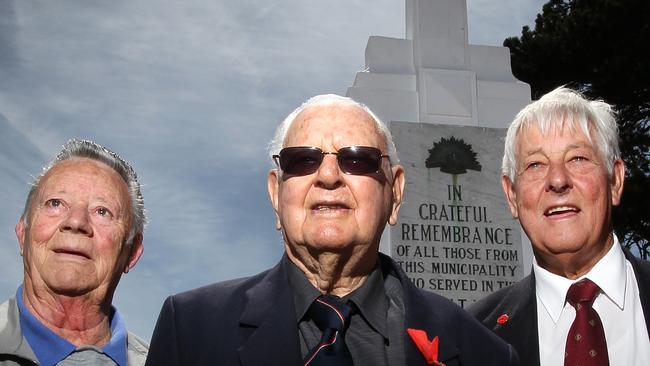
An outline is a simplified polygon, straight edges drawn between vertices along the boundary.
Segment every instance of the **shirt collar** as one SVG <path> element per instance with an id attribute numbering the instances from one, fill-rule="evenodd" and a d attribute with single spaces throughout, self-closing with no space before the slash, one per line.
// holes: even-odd
<path id="1" fill-rule="evenodd" d="M 23 286 L 20 286 L 16 293 L 16 299 L 19 310 L 20 327 L 24 337 L 30 345 L 40 364 L 47 365 L 53 365 L 59 362 L 65 358 L 76 349 L 75 345 L 71 343 L 48 328 L 37 319 L 33 315 L 23 303 Z M 118 311 L 113 307 L 113 315 L 111 319 L 111 339 L 101 350 L 115 361 L 119 365 L 126 365 L 127 357 L 127 335 L 124 322 Z"/>
<path id="2" fill-rule="evenodd" d="M 76 346 L 56 334 L 37 320 L 26 307 L 23 302 L 23 288 L 21 285 L 16 292 L 16 299 L 19 310 L 20 327 L 24 337 L 30 345 L 40 364 L 47 365 L 54 365 L 65 358 L 69 354 L 75 350 Z"/>
<path id="3" fill-rule="evenodd" d="M 612 248 L 608 252 L 583 278 L 588 278 L 600 287 L 603 293 L 615 303 L 620 309 L 624 309 L 626 283 L 627 279 L 626 272 L 626 259 L 622 249 L 615 234 Z"/>
<path id="4" fill-rule="evenodd" d="M 285 255 L 283 255 L 282 263 L 288 276 L 290 286 L 293 291 L 293 297 L 296 314 L 297 323 L 301 322 L 306 313 L 313 301 L 321 295 L 320 291 L 315 288 L 307 279 L 300 269 Z"/>
<path id="5" fill-rule="evenodd" d="M 535 277 L 536 287 L 536 293 L 542 304 L 554 323 L 556 324 L 565 306 L 566 294 L 569 288 L 572 284 L 585 278 L 589 279 L 599 286 L 604 294 L 612 300 L 615 304 L 622 309 L 624 305 L 625 289 L 626 281 L 625 258 L 616 235 L 612 234 L 614 237 L 613 245 L 603 258 L 600 259 L 588 273 L 574 280 L 569 279 L 552 273 L 541 267 L 533 257 L 533 269 Z"/>
<path id="6" fill-rule="evenodd" d="M 374 329 L 387 339 L 387 314 L 389 305 L 384 285 L 384 278 L 378 264 L 367 278 L 363 285 L 345 297 L 354 303 L 357 307 L 360 313 L 370 325 Z"/>
<path id="7" fill-rule="evenodd" d="M 360 313 L 369 324 L 373 328 L 385 338 L 388 338 L 387 333 L 387 313 L 389 305 L 385 291 L 383 275 L 378 265 L 377 265 L 367 278 L 363 285 L 343 298 L 352 301 L 356 306 Z M 315 299 L 322 295 L 307 279 L 297 266 L 285 255 L 283 258 L 283 263 L 288 274 L 290 284 L 293 290 L 297 322 L 300 323 L 311 305 Z"/>
<path id="8" fill-rule="evenodd" d="M 112 307 L 113 313 L 111 321 L 111 338 L 107 344 L 102 349 L 102 351 L 114 360 L 119 366 L 127 366 L 127 333 L 124 321 L 116 308 Z"/>

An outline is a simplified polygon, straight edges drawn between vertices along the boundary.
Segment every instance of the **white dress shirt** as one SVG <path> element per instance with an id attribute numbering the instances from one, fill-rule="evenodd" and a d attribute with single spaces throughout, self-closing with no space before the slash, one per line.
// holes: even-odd
<path id="1" fill-rule="evenodd" d="M 593 307 L 600 317 L 603 324 L 607 344 L 610 366 L 650 366 L 650 341 L 640 300 L 637 282 L 632 266 L 626 259 L 615 235 L 614 244 L 605 256 L 586 274 L 578 279 L 572 280 L 554 274 L 540 267 L 534 259 L 533 266 L 536 284 L 536 294 L 540 358 L 541 366 L 563 366 L 567 335 L 575 317 L 575 309 L 565 300 L 568 289 L 575 282 L 588 278 L 600 287 L 602 291 L 595 300 Z"/>

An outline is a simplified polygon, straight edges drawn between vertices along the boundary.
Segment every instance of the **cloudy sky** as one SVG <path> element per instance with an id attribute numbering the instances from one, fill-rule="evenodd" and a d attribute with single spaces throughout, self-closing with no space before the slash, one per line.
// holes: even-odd
<path id="1" fill-rule="evenodd" d="M 144 186 L 143 192 L 150 222 L 145 235 L 145 253 L 135 269 L 123 277 L 114 300 L 131 330 L 149 340 L 163 299 L 170 294 L 222 280 L 254 274 L 275 264 L 282 254 L 281 238 L 274 228 L 273 212 L 267 199 L 265 183 L 269 163 L 264 152 L 278 122 L 308 96 L 325 93 L 344 94 L 358 71 L 364 69 L 364 51 L 369 35 L 405 38 L 404 0 L 334 0 L 317 2 L 298 0 L 259 1 L 195 0 L 136 0 L 92 1 L 0 0 L 0 201 L 0 299 L 11 297 L 22 280 L 22 264 L 14 231 L 31 179 L 68 138 L 83 137 L 102 143 L 132 161 Z M 505 37 L 519 35 L 523 25 L 532 24 L 545 0 L 467 0 L 469 40 L 472 44 L 501 45 Z"/>

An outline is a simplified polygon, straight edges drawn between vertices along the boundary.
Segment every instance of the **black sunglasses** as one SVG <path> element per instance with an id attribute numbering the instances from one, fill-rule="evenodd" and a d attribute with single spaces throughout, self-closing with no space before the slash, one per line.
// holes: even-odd
<path id="1" fill-rule="evenodd" d="M 325 152 L 321 149 L 317 147 L 300 146 L 283 148 L 277 155 L 273 155 L 274 160 L 284 173 L 292 175 L 308 175 L 314 173 L 319 167 L 323 160 L 325 154 L 331 154 L 336 155 L 339 168 L 346 174 L 361 175 L 376 173 L 380 170 L 382 158 L 390 156 L 386 154 L 382 154 L 381 150 L 373 147 L 357 146 L 344 147 L 335 152 Z"/>

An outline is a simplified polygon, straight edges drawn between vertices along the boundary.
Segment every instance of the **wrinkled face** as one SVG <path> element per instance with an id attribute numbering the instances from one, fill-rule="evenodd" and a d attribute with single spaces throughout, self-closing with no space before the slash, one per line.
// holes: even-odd
<path id="1" fill-rule="evenodd" d="M 533 245 L 538 262 L 544 267 L 555 267 L 553 261 L 588 262 L 592 259 L 600 259 L 606 252 L 612 240 L 611 231 L 611 206 L 619 204 L 623 185 L 624 167 L 622 161 L 615 162 L 613 175 L 610 179 L 605 165 L 599 153 L 582 131 L 552 129 L 543 135 L 537 126 L 529 126 L 520 132 L 517 148 L 516 182 L 512 184 L 505 176 L 502 181 L 512 213 L 520 222 Z"/>
<path id="2" fill-rule="evenodd" d="M 109 166 L 91 159 L 77 158 L 61 162 L 51 169 L 42 179 L 30 208 L 29 227 L 21 219 L 16 228 L 25 267 L 25 281 L 36 289 L 45 289 L 53 293 L 74 296 L 94 291 L 111 295 L 122 273 L 135 265 L 142 251 L 141 236 L 137 234 L 132 251 L 125 243 L 131 223 L 131 206 L 127 186 L 123 179 Z"/>
<path id="3" fill-rule="evenodd" d="M 388 158 L 383 158 L 379 172 L 366 175 L 345 174 L 339 169 L 335 155 L 325 155 L 320 167 L 314 173 L 300 176 L 292 176 L 272 169 L 269 174 L 268 189 L 277 217 L 277 225 L 283 232 L 289 250 L 298 248 L 319 252 L 328 252 L 376 250 L 383 228 L 387 222 L 395 224 L 403 187 L 403 169 L 398 166 L 391 167 Z M 385 143 L 370 115 L 356 106 L 327 105 L 310 107 L 300 113 L 290 129 L 284 142 L 284 147 L 303 146 L 320 147 L 324 152 L 334 152 L 341 148 L 356 145 L 375 147 L 386 153 Z"/>

